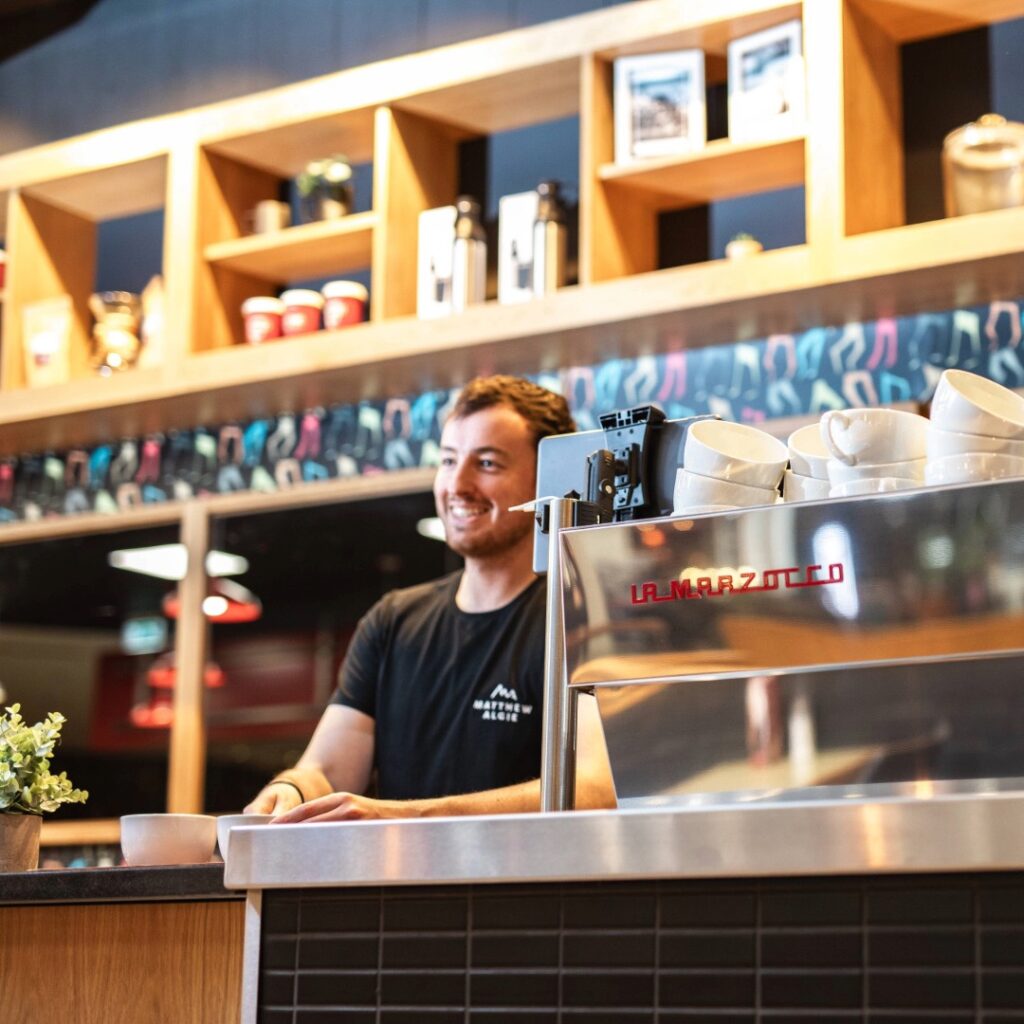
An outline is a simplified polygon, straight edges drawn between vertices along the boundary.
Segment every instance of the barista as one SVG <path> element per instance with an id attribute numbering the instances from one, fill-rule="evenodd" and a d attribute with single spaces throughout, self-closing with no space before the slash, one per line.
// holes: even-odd
<path id="1" fill-rule="evenodd" d="M 341 669 L 338 688 L 297 765 L 274 778 L 247 807 L 246 812 L 275 814 L 280 823 L 539 811 L 544 648 L 545 586 L 532 570 L 533 516 L 508 510 L 534 497 L 538 442 L 543 436 L 575 430 L 565 399 L 522 378 L 496 376 L 473 380 L 462 390 L 444 427 L 434 496 L 450 548 L 465 559 L 463 570 L 438 580 L 387 594 L 361 619 Z M 595 699 L 584 694 L 579 700 L 576 805 L 581 808 L 614 807 L 614 791 Z M 376 771 L 376 796 L 365 794 Z"/>

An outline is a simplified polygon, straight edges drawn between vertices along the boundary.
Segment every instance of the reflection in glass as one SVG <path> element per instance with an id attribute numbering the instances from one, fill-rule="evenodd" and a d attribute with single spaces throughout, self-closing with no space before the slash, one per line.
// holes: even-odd
<path id="1" fill-rule="evenodd" d="M 212 546 L 247 559 L 250 570 L 234 579 L 263 605 L 259 621 L 233 624 L 212 622 L 209 657 L 224 673 L 224 686 L 207 690 L 208 752 L 206 778 L 206 808 L 214 812 L 239 811 L 274 773 L 293 764 L 302 752 L 334 688 L 338 669 L 359 619 L 387 591 L 432 579 L 458 568 L 460 562 L 443 543 L 417 532 L 417 521 L 434 514 L 432 495 L 411 495 L 224 518 L 213 523 Z"/>
<path id="2" fill-rule="evenodd" d="M 174 583 L 112 567 L 108 557 L 113 550 L 174 543 L 179 539 L 176 526 L 0 545 L 0 686 L 6 703 L 21 702 L 24 715 L 34 721 L 57 709 L 67 717 L 58 767 L 91 796 L 85 805 L 62 807 L 56 819 L 111 818 L 125 813 L 162 811 L 165 807 L 168 757 L 168 723 L 147 723 L 141 728 L 136 709 L 150 696 L 146 677 L 155 662 L 173 648 L 174 628 L 161 613 L 161 602 Z"/>

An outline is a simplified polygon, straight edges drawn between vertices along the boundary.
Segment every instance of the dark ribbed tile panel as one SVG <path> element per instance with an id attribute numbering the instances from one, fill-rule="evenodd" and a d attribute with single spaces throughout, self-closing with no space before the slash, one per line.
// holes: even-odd
<path id="1" fill-rule="evenodd" d="M 275 891 L 263 894 L 259 1024 L 731 1024 L 1024 1024 L 1024 873 L 714 882 L 683 881 Z"/>

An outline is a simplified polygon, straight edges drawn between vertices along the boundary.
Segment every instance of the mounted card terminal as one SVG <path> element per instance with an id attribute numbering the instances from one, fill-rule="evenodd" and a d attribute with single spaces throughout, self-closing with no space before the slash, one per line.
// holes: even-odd
<path id="1" fill-rule="evenodd" d="M 573 526 L 591 525 L 601 522 L 626 521 L 672 514 L 675 473 L 681 465 L 686 432 L 691 422 L 714 417 L 704 416 L 668 421 L 662 409 L 650 404 L 600 415 L 601 429 L 544 437 L 538 447 L 537 497 L 564 496 L 578 500 L 573 510 Z M 534 572 L 547 572 L 548 506 L 538 507 L 534 551 Z"/>

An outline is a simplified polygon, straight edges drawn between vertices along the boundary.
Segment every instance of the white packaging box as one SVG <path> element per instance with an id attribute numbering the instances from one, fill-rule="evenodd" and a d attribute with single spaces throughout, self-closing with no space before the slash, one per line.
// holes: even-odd
<path id="1" fill-rule="evenodd" d="M 536 191 L 505 195 L 499 202 L 498 281 L 498 298 L 500 303 L 509 304 L 531 301 L 535 297 L 532 284 L 533 242 L 533 229 L 538 209 L 538 195 Z"/>
<path id="2" fill-rule="evenodd" d="M 417 300 L 417 313 L 420 318 L 434 318 L 448 315 L 452 313 L 451 292 L 452 262 L 456 208 L 452 205 L 426 210 L 420 213 L 418 225 Z"/>

